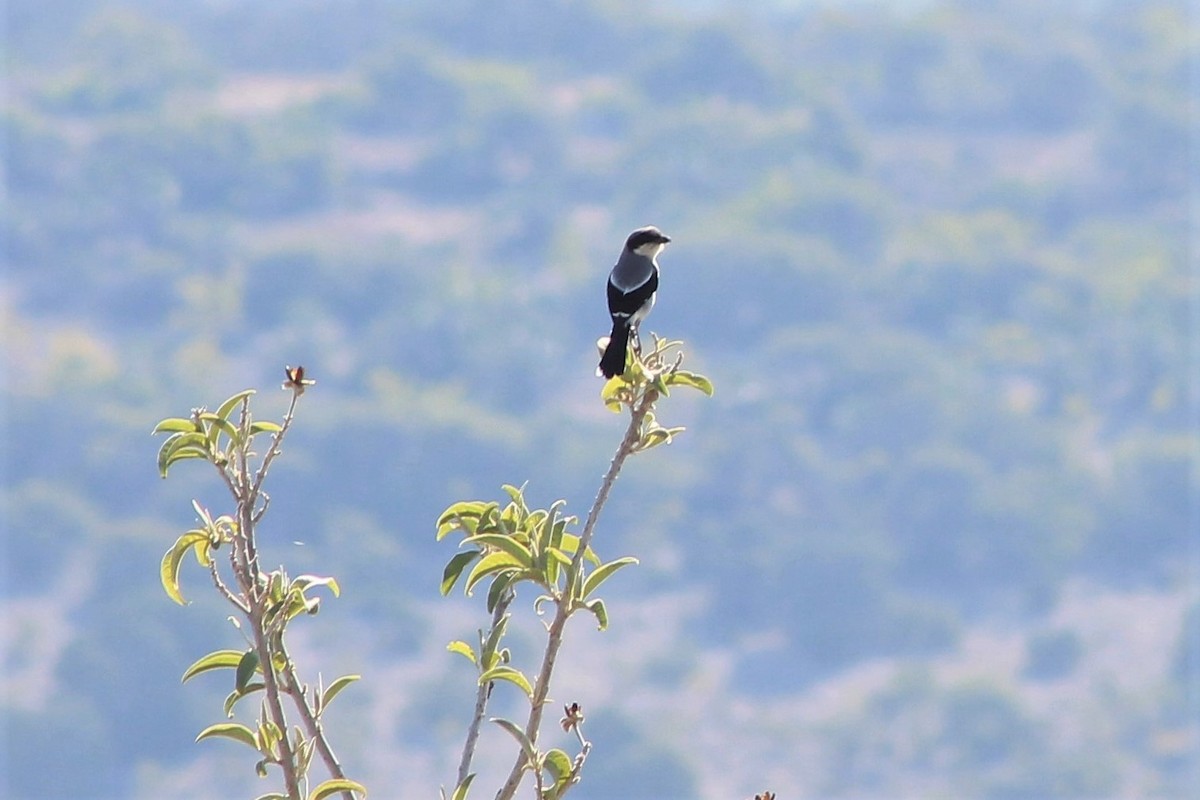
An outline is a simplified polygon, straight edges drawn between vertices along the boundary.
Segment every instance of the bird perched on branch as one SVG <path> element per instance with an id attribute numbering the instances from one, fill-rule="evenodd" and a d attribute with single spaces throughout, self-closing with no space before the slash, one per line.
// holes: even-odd
<path id="1" fill-rule="evenodd" d="M 632 334 L 635 348 L 639 349 L 638 326 L 654 306 L 659 280 L 659 272 L 656 257 L 671 239 L 653 225 L 634 230 L 628 237 L 623 249 L 608 278 L 607 291 L 608 307 L 612 321 L 612 332 L 597 369 L 597 375 L 608 378 L 625 373 L 628 346 Z"/>

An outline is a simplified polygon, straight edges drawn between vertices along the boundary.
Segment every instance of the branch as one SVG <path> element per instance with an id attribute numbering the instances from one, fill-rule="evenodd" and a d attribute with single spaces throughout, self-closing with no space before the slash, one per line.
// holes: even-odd
<path id="1" fill-rule="evenodd" d="M 585 739 L 582 733 L 582 719 L 576 723 L 572 727 L 580 743 L 581 750 L 573 762 L 570 778 L 562 788 L 558 796 L 559 800 L 572 788 L 577 785 L 580 779 L 582 770 L 592 747 L 591 743 Z"/>
<path id="2" fill-rule="evenodd" d="M 287 721 L 280 698 L 280 689 L 267 634 L 264 629 L 264 602 L 268 595 L 260 592 L 259 596 L 253 599 L 254 605 L 249 616 L 253 631 L 255 648 L 261 665 L 264 680 L 265 702 L 273 722 L 282 731 L 279 741 L 280 755 L 279 762 L 284 774 L 285 786 L 288 797 L 298 800 L 301 796 L 298 776 L 296 770 L 296 761 L 292 750 Z"/>
<path id="3" fill-rule="evenodd" d="M 569 574 L 578 575 L 584 554 L 589 547 L 599 515 L 626 460 L 634 451 L 639 441 L 643 420 L 659 396 L 659 392 L 652 388 L 647 390 L 632 412 L 626 432 L 609 466 L 585 523 Z M 567 620 L 574 611 L 572 591 L 569 586 L 566 594 L 556 600 L 556 615 L 548 627 L 547 647 L 536 683 L 529 717 L 524 731 L 530 742 L 535 746 L 548 696 L 551 677 Z M 496 796 L 497 800 L 511 800 L 519 786 L 528 761 L 523 750 L 518 756 L 506 782 Z"/>
<path id="4" fill-rule="evenodd" d="M 345 775 L 340 763 L 327 740 L 319 719 L 309 705 L 295 670 L 295 666 L 280 638 L 279 651 L 284 658 L 286 666 L 282 673 L 284 680 L 284 689 L 291 697 L 303 721 L 307 734 L 316 743 L 316 747 L 322 758 L 331 777 L 337 779 L 344 779 Z M 345 800 L 354 800 L 353 793 L 346 791 L 341 793 Z"/>
<path id="5" fill-rule="evenodd" d="M 645 417 L 659 397 L 659 391 L 651 388 L 646 391 L 639 404 L 632 412 L 629 426 L 621 443 L 611 462 L 586 521 L 581 536 L 579 548 L 573 558 L 573 568 L 577 568 L 591 541 L 600 512 L 605 504 L 626 459 L 633 453 L 638 442 L 642 424 Z"/>
<path id="6" fill-rule="evenodd" d="M 240 580 L 245 589 L 246 597 L 252 608 L 259 605 L 262 593 L 259 584 L 260 571 L 258 561 L 256 544 L 253 534 L 254 522 L 252 514 L 253 506 L 248 460 L 250 414 L 249 409 L 249 398 L 245 397 L 242 401 L 239 425 L 242 437 L 241 445 L 237 448 L 236 487 L 235 497 L 238 509 L 238 530 L 234 540 L 234 548 L 240 547 L 243 561 Z M 263 662 L 265 671 L 265 665 L 270 662 Z"/>
<path id="7" fill-rule="evenodd" d="M 285 789 L 289 798 L 300 799 L 300 777 L 297 773 L 297 763 L 289 736 L 288 723 L 280 697 L 280 687 L 269 639 L 272 634 L 266 630 L 265 617 L 269 595 L 262 581 L 254 532 L 256 522 L 254 512 L 255 502 L 271 462 L 280 451 L 281 442 L 292 421 L 300 392 L 293 391 L 290 405 L 281 429 L 273 435 L 270 449 L 260 465 L 256 476 L 251 480 L 248 463 L 248 447 L 244 445 L 238 451 L 238 509 L 239 529 L 237 538 L 244 549 L 244 583 L 250 584 L 247 596 L 250 607 L 247 615 L 253 630 L 254 644 L 262 667 L 264 682 L 265 704 L 273 722 L 281 732 L 279 743 L 279 762 L 284 774 Z M 248 442 L 250 421 L 248 396 L 242 402 L 240 425 L 244 442 Z"/>
<path id="8" fill-rule="evenodd" d="M 235 520 L 222 516 L 214 523 L 205 509 L 195 506 L 205 520 L 210 540 L 206 549 L 196 551 L 201 561 L 207 563 L 213 585 L 250 626 L 250 648 L 262 670 L 264 695 L 253 744 L 262 756 L 255 770 L 265 775 L 266 765 L 277 764 L 283 772 L 285 793 L 271 793 L 273 797 L 301 800 L 313 751 L 319 752 L 332 778 L 353 790 L 336 787 L 343 800 L 354 800 L 354 791 L 366 792 L 357 782 L 348 781 L 323 732 L 320 719 L 324 697 L 308 697 L 282 640 L 287 622 L 301 610 L 292 605 L 302 599 L 305 610 L 316 611 L 303 596 L 305 585 L 282 588 L 287 577 L 282 568 L 266 576 L 261 569 L 255 529 L 269 507 L 270 498 L 262 487 L 295 417 L 299 396 L 316 381 L 305 379 L 303 367 L 288 368 L 284 388 L 291 390 L 291 401 L 281 425 L 252 423 L 249 399 L 254 390 L 245 390 L 221 404 L 219 414 L 208 414 L 202 409 L 194 410 L 190 421 L 173 418 L 160 422 L 153 432 L 173 434 L 158 455 L 162 475 L 175 459 L 204 455 L 215 467 L 236 505 Z M 169 596 L 181 602 L 175 573 L 182 546 L 192 542 L 181 538 L 163 559 L 162 581 Z M 230 544 L 228 556 L 232 577 L 227 584 L 218 561 L 204 556 L 225 542 Z M 251 463 L 258 456 L 250 450 L 253 436 L 273 430 L 269 447 L 252 472 Z M 290 694 L 304 725 L 294 727 L 295 739 L 291 738 L 282 694 Z M 175 457 L 169 443 L 184 434 L 204 436 L 200 443 L 188 439 L 189 452 Z M 240 412 L 236 430 L 230 428 L 228 417 L 240 401 Z M 331 793 L 327 781 L 316 793 L 323 798 Z M 246 678 L 240 672 L 243 661 L 239 661 L 239 693 Z M 223 435 L 230 440 L 224 451 L 218 449 Z M 200 444 L 208 444 L 203 454 L 195 452 Z M 201 737 L 212 734 L 211 727 Z"/>

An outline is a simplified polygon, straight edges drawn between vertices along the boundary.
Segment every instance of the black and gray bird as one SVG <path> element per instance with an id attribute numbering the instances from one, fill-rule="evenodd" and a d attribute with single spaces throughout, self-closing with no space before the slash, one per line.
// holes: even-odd
<path id="1" fill-rule="evenodd" d="M 596 373 L 608 378 L 625 373 L 627 350 L 631 335 L 637 337 L 638 326 L 654 306 L 659 280 L 659 270 L 655 258 L 671 240 L 653 225 L 634 230 L 628 237 L 621 253 L 608 278 L 607 290 L 608 306 L 612 321 L 612 332 Z"/>

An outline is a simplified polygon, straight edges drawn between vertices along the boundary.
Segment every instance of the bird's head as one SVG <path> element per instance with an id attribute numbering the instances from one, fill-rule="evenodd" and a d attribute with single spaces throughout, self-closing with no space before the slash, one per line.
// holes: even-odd
<path id="1" fill-rule="evenodd" d="M 672 240 L 653 225 L 634 230 L 627 239 L 625 247 L 630 252 L 652 259 Z"/>

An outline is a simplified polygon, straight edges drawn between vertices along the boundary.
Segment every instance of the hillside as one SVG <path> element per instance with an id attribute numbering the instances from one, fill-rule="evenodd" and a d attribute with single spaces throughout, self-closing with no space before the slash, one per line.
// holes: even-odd
<path id="1" fill-rule="evenodd" d="M 1182 1 L 648 4 L 627 0 L 401 3 L 12 0 L 6 31 L 3 450 L 0 661 L 3 795 L 15 798 L 251 797 L 265 790 L 234 746 L 192 742 L 228 690 L 217 680 L 179 685 L 178 676 L 199 654 L 238 642 L 200 572 L 183 578 L 196 602 L 183 610 L 164 598 L 156 570 L 164 548 L 191 523 L 190 498 L 220 503 L 220 486 L 199 467 L 157 478 L 153 423 L 255 386 L 262 412 L 283 413 L 282 365 L 303 363 L 316 379 L 274 478 L 266 560 L 336 574 L 344 589 L 295 644 L 312 671 L 363 673 L 329 726 L 374 797 L 428 797 L 452 778 L 472 677 L 443 647 L 480 625 L 476 603 L 436 596 L 448 544 L 434 542 L 434 520 L 447 503 L 527 481 L 531 498 L 585 513 L 621 428 L 598 400 L 594 340 L 608 330 L 602 283 L 627 231 L 652 222 L 670 234 L 658 304 L 645 329 L 686 341 L 690 365 L 714 379 L 714 400 L 673 395 L 663 413 L 688 432 L 630 465 L 606 511 L 596 545 L 606 557 L 636 553 L 643 563 L 612 580 L 610 631 L 572 630 L 557 698 L 580 697 L 595 747 L 578 799 L 618 798 L 847 797 L 1184 797 L 1197 790 L 1197 437 L 1192 131 L 1196 18 Z"/>

